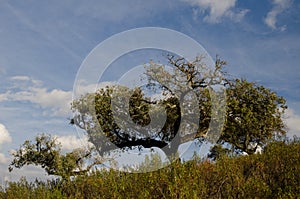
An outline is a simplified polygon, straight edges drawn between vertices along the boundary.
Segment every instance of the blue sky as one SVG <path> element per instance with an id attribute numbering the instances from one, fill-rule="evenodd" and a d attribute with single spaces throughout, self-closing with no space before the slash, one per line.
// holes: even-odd
<path id="1" fill-rule="evenodd" d="M 299 68 L 300 58 L 300 0 L 267 0 L 263 1 L 255 0 L 248 1 L 236 0 L 161 0 L 143 1 L 139 0 L 81 1 L 53 1 L 49 2 L 33 0 L 26 1 L 2 0 L 0 6 L 0 178 L 14 179 L 25 173 L 29 176 L 44 176 L 41 171 L 31 166 L 11 174 L 7 174 L 7 166 L 10 160 L 9 151 L 17 148 L 26 139 L 31 139 L 38 133 L 44 132 L 59 136 L 65 149 L 70 149 L 80 143 L 75 129 L 67 123 L 70 116 L 69 105 L 72 98 L 72 90 L 77 72 L 84 59 L 93 48 L 104 40 L 115 34 L 129 29 L 149 26 L 169 28 L 184 33 L 202 44 L 212 57 L 218 55 L 228 62 L 227 71 L 237 77 L 244 77 L 251 81 L 255 81 L 275 91 L 286 98 L 289 108 L 286 117 L 287 124 L 290 129 L 289 134 L 300 134 L 300 72 Z"/>

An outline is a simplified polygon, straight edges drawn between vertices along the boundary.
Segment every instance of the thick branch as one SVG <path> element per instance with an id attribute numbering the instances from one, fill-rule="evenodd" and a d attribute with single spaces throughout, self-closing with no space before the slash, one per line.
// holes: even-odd
<path id="1" fill-rule="evenodd" d="M 148 138 L 144 138 L 146 139 L 127 140 L 122 140 L 122 141 L 118 143 L 114 143 L 117 147 L 121 148 L 131 146 L 129 147 L 136 146 L 143 146 L 144 148 L 148 148 L 155 147 L 162 148 L 169 144 L 164 141 Z"/>

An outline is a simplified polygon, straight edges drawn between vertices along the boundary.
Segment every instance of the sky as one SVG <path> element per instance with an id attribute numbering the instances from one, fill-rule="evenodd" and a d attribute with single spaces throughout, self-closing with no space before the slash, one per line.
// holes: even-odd
<path id="1" fill-rule="evenodd" d="M 84 142 L 78 135 L 76 129 L 70 125 L 68 118 L 73 117 L 69 107 L 72 98 L 73 87 L 79 68 L 86 57 L 99 43 L 116 34 L 130 29 L 146 27 L 160 27 L 175 30 L 187 35 L 201 44 L 212 57 L 218 55 L 228 62 L 227 71 L 235 77 L 241 77 L 268 87 L 287 100 L 288 109 L 285 115 L 285 121 L 289 129 L 288 136 L 300 135 L 300 55 L 300 0 L 251 0 L 247 1 L 237 0 L 155 0 L 149 1 L 135 0 L 65 1 L 54 0 L 50 2 L 34 0 L 23 1 L 9 0 L 0 0 L 0 180 L 14 180 L 25 174 L 28 178 L 45 177 L 45 173 L 39 168 L 29 166 L 8 174 L 7 166 L 11 160 L 10 151 L 16 149 L 27 139 L 32 139 L 39 133 L 46 133 L 57 136 L 62 145 L 64 150 L 70 150 Z M 124 68 L 115 67 L 109 71 L 108 76 L 125 70 Z"/>

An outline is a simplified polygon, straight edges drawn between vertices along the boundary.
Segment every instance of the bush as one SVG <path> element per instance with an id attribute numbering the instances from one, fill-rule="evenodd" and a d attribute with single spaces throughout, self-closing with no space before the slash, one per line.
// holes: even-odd
<path id="1" fill-rule="evenodd" d="M 153 172 L 145 173 L 129 173 L 114 171 L 99 171 L 87 176 L 79 176 L 71 181 L 53 180 L 45 182 L 36 181 L 29 184 L 24 177 L 18 182 L 9 182 L 6 188 L 0 188 L 0 198 L 296 198 L 300 197 L 300 143 L 298 138 L 291 141 L 272 142 L 267 146 L 262 154 L 256 154 L 248 156 L 233 157 L 221 156 L 216 163 L 206 160 L 195 160 L 183 163 L 177 161 L 167 167 Z"/>

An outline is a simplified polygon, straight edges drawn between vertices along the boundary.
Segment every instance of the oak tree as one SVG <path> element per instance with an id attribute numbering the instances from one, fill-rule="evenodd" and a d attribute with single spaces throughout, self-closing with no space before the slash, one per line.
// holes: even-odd
<path id="1" fill-rule="evenodd" d="M 34 141 L 26 140 L 20 147 L 17 151 L 12 152 L 13 159 L 9 166 L 10 173 L 14 168 L 21 168 L 26 165 L 33 165 L 40 166 L 46 171 L 48 175 L 55 175 L 60 176 L 64 179 L 69 179 L 70 176 L 74 176 L 87 173 L 94 166 L 103 163 L 103 159 L 96 159 L 92 157 L 93 149 L 91 148 L 77 148 L 70 152 L 63 154 L 61 150 L 61 144 L 57 140 L 57 138 L 50 135 L 42 134 L 37 135 Z M 89 164 L 86 166 L 87 159 Z"/>

